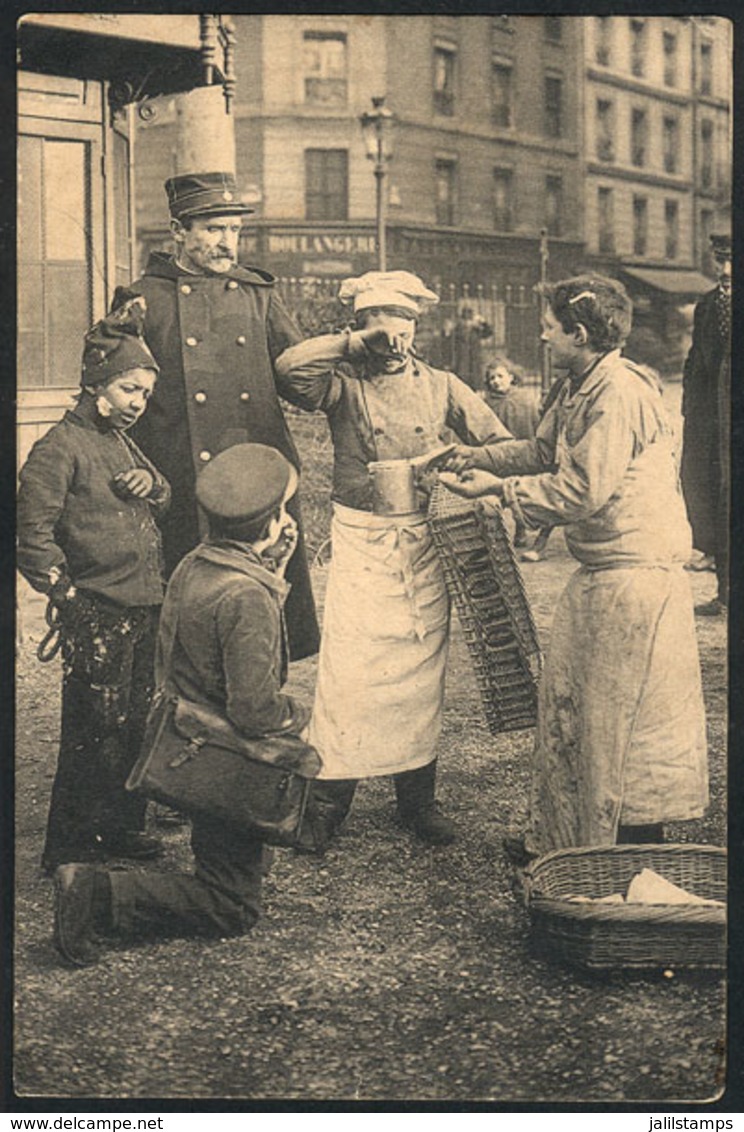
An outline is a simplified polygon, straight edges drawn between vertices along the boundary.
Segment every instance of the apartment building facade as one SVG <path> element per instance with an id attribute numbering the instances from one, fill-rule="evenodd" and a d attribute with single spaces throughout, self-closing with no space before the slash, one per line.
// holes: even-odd
<path id="1" fill-rule="evenodd" d="M 710 284 L 709 234 L 730 224 L 732 29 L 723 17 L 631 16 L 373 16 L 293 14 L 237 17 L 235 132 L 238 176 L 257 204 L 242 241 L 241 255 L 285 278 L 332 281 L 376 266 L 375 180 L 360 128 L 360 117 L 380 95 L 394 116 L 391 158 L 386 167 L 388 266 L 416 270 L 450 297 L 447 314 L 458 314 L 471 295 L 497 296 L 485 312 L 488 321 L 504 323 L 504 296 L 512 295 L 512 329 L 522 354 L 536 333 L 532 288 L 543 268 L 552 279 L 588 266 L 621 277 L 634 297 L 638 324 L 679 345 L 691 304 Z M 141 262 L 151 248 L 169 245 L 164 180 L 175 171 L 175 121 L 167 99 L 156 99 L 139 119 L 136 143 L 137 220 Z"/>
<path id="2" fill-rule="evenodd" d="M 571 269 L 583 247 L 581 196 L 581 21 L 558 17 L 324 16 L 236 16 L 238 85 L 235 116 L 238 173 L 243 183 L 254 187 L 258 208 L 241 251 L 280 275 L 342 275 L 375 265 L 375 183 L 360 129 L 360 116 L 371 107 L 372 97 L 383 96 L 394 115 L 393 154 L 386 171 L 388 262 L 446 282 L 534 284 L 540 269 L 540 230 L 546 227 L 555 271 Z M 145 249 L 163 239 L 167 219 L 162 183 L 171 171 L 173 122 L 164 104 L 138 136 L 138 224 Z"/>
<path id="3" fill-rule="evenodd" d="M 720 17 L 634 16 L 588 16 L 585 23 L 585 231 L 587 258 L 593 265 L 620 276 L 632 291 L 638 320 L 654 324 L 664 337 L 673 337 L 680 312 L 711 285 L 710 233 L 731 227 L 731 107 L 732 31 L 730 22 Z"/>

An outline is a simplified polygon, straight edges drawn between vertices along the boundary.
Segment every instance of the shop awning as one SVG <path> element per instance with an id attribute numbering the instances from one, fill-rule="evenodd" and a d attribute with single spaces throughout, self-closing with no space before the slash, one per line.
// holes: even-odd
<path id="1" fill-rule="evenodd" d="M 714 287 L 714 281 L 701 273 L 693 270 L 678 270 L 674 269 L 623 267 L 621 271 L 631 279 L 641 283 L 647 287 L 673 296 L 699 296 Z"/>
<path id="2" fill-rule="evenodd" d="M 166 45 L 176 48 L 184 48 L 198 51 L 200 46 L 199 24 L 198 17 L 191 15 L 166 16 L 147 14 L 134 14 L 30 13 L 21 18 L 20 26 L 24 29 L 30 27 L 105 37 Z"/>
<path id="3" fill-rule="evenodd" d="M 189 90 L 205 83 L 205 57 L 199 15 L 89 14 L 31 13 L 21 18 L 17 27 L 20 69 L 96 81 L 106 81 L 120 86 L 123 102 Z M 214 49 L 209 59 L 213 69 L 208 82 L 221 82 L 225 79 L 226 59 L 221 17 L 209 16 Z"/>

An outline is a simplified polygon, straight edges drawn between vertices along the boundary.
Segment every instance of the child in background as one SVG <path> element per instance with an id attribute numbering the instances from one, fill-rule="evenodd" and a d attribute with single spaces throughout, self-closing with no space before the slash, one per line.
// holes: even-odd
<path id="1" fill-rule="evenodd" d="M 144 834 L 145 802 L 124 791 L 124 784 L 138 754 L 152 691 L 154 648 L 163 589 L 160 538 L 154 516 L 166 508 L 171 494 L 167 482 L 125 433 L 146 409 L 159 369 L 142 336 L 145 300 L 136 298 L 94 326 L 86 335 L 82 364 L 82 391 L 75 406 L 35 444 L 20 474 L 18 505 L 18 568 L 34 589 L 49 595 L 49 618 L 58 621 L 63 659 L 61 739 L 41 866 L 48 874 L 64 862 L 115 857 L 145 859 L 160 855 L 160 842 Z"/>
<path id="2" fill-rule="evenodd" d="M 539 418 L 538 401 L 533 391 L 522 384 L 524 378 L 522 369 L 502 355 L 492 354 L 486 359 L 484 375 L 484 400 L 516 440 L 529 439 L 534 436 Z M 527 544 L 526 527 L 517 518 L 515 522 L 514 547 L 523 547 Z"/>

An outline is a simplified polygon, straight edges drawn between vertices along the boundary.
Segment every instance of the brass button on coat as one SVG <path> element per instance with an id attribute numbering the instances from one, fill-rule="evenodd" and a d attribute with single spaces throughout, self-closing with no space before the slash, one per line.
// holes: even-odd
<path id="1" fill-rule="evenodd" d="M 242 334 L 237 336 L 236 341 L 238 345 L 242 346 L 246 344 L 246 339 L 245 335 L 242 335 Z"/>
<path id="2" fill-rule="evenodd" d="M 202 391 L 199 391 L 194 394 L 194 399 L 198 404 L 203 404 L 207 401 L 207 397 L 206 393 Z"/>
<path id="3" fill-rule="evenodd" d="M 227 284 L 227 289 L 233 290 L 237 289 L 239 285 L 237 281 L 233 280 L 229 280 Z"/>
<path id="4" fill-rule="evenodd" d="M 195 347 L 198 343 L 196 337 L 192 336 L 188 336 L 185 341 L 187 346 L 191 347 Z"/>
<path id="5" fill-rule="evenodd" d="M 242 402 L 246 402 L 250 399 L 250 395 L 248 391 L 243 391 L 240 395 L 240 399 Z"/>
<path id="6" fill-rule="evenodd" d="M 206 450 L 202 450 L 199 454 L 199 459 L 203 462 L 208 462 L 211 458 L 211 453 Z"/>
<path id="7" fill-rule="evenodd" d="M 192 287 L 188 284 L 183 284 L 180 289 L 182 294 L 188 295 L 192 292 Z"/>

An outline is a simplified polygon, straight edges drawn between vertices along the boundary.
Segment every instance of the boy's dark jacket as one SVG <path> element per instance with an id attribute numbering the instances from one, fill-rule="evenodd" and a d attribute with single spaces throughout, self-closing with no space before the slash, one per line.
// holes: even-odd
<path id="1" fill-rule="evenodd" d="M 58 578 L 68 579 L 75 585 L 126 607 L 160 605 L 163 593 L 160 535 L 153 516 L 167 508 L 170 495 L 168 483 L 128 436 L 111 427 L 97 412 L 94 396 L 84 392 L 76 405 L 34 445 L 20 474 L 17 514 L 18 548 L 16 565 L 35 590 L 48 593 Z M 150 498 L 119 498 L 112 486 L 116 474 L 136 466 L 148 468 L 156 480 Z"/>
<path id="2" fill-rule="evenodd" d="M 309 712 L 303 705 L 281 691 L 287 675 L 287 648 L 283 609 L 289 588 L 286 582 L 266 569 L 251 548 L 245 544 L 223 541 L 201 544 L 184 558 L 170 578 L 162 610 L 156 668 L 156 683 L 164 683 L 166 641 L 174 640 L 167 676 L 177 692 L 189 700 L 216 708 L 245 736 L 257 738 L 276 733 L 299 733 L 308 721 Z"/>

